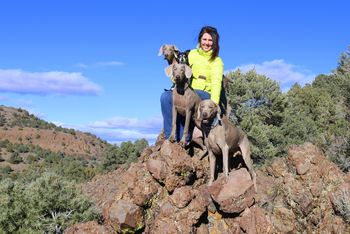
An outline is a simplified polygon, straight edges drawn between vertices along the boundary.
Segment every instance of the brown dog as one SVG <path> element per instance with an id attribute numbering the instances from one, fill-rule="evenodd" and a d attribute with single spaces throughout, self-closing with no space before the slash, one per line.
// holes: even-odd
<path id="1" fill-rule="evenodd" d="M 169 66 L 170 65 L 174 63 L 178 63 L 177 62 L 175 58 L 175 53 L 179 52 L 178 48 L 174 45 L 165 44 L 161 46 L 159 50 L 158 56 L 164 55 L 164 59 L 167 60 Z"/>
<path id="2" fill-rule="evenodd" d="M 177 113 L 185 117 L 185 124 L 183 134 L 180 143 L 183 147 L 186 145 L 186 141 L 188 134 L 189 126 L 191 119 L 194 119 L 195 115 L 195 111 L 197 110 L 199 103 L 201 99 L 193 89 L 189 86 L 190 79 L 192 75 L 192 70 L 188 65 L 175 63 L 166 68 L 166 72 L 167 76 L 171 77 L 175 84 L 173 91 L 172 122 L 172 130 L 169 139 L 172 143 L 176 141 L 176 125 Z"/>
<path id="3" fill-rule="evenodd" d="M 246 135 L 243 131 L 232 124 L 225 115 L 221 119 L 220 112 L 220 107 L 211 100 L 204 100 L 200 102 L 198 112 L 198 119 L 201 119 L 201 127 L 205 144 L 209 154 L 210 170 L 210 176 L 209 185 L 211 185 L 214 180 L 216 157 L 222 154 L 223 158 L 223 167 L 226 178 L 228 178 L 229 168 L 229 156 L 235 156 L 238 150 L 242 155 L 244 162 L 248 169 L 254 184 L 255 191 L 257 191 L 256 182 L 256 175 L 253 169 L 252 162 L 250 155 L 250 144 Z"/>

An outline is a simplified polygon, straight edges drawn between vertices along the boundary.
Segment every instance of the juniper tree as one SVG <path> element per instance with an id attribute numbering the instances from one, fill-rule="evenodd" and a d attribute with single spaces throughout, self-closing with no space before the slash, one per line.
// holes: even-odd
<path id="1" fill-rule="evenodd" d="M 228 96 L 229 102 L 232 108 L 230 119 L 244 130 L 247 134 L 252 144 L 253 159 L 255 162 L 262 163 L 267 159 L 277 156 L 283 153 L 283 136 L 280 129 L 283 119 L 283 113 L 285 106 L 285 102 L 284 97 L 277 82 L 263 75 L 258 75 L 254 69 L 246 73 L 242 73 L 239 69 L 237 71 L 228 73 L 227 76 L 231 78 L 233 82 L 229 84 Z"/>

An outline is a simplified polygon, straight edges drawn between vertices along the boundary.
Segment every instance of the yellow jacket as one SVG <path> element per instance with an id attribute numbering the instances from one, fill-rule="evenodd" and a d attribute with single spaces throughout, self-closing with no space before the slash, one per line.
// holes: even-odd
<path id="1" fill-rule="evenodd" d="M 197 48 L 190 51 L 188 57 L 189 63 L 192 69 L 193 76 L 191 85 L 193 89 L 204 90 L 210 93 L 211 99 L 217 104 L 219 103 L 220 95 L 221 90 L 224 65 L 222 59 L 217 56 L 214 61 L 209 61 L 212 51 L 206 52 L 201 49 L 202 48 Z"/>

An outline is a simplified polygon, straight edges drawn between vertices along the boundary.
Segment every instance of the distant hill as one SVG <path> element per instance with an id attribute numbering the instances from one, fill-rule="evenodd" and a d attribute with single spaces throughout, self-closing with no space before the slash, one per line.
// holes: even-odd
<path id="1" fill-rule="evenodd" d="M 102 162 L 105 154 L 116 147 L 108 143 L 89 133 L 86 133 L 72 129 L 63 128 L 42 120 L 31 114 L 25 110 L 0 105 L 0 178 L 7 175 L 11 176 L 12 172 L 20 172 L 27 168 L 31 165 L 46 168 L 45 170 L 52 170 L 61 171 L 62 175 L 68 175 L 72 179 L 90 178 L 97 172 L 96 167 Z M 39 164 L 35 162 L 46 162 Z"/>
<path id="2" fill-rule="evenodd" d="M 47 122 L 38 118 L 34 115 L 30 114 L 26 110 L 3 106 L 0 106 L 0 140 L 7 140 L 12 143 L 25 144 L 29 144 L 40 147 L 43 149 L 52 151 L 58 153 L 62 153 L 69 156 L 81 157 L 87 159 L 100 159 L 102 154 L 108 143 L 89 133 L 86 133 L 72 129 L 63 128 Z"/>

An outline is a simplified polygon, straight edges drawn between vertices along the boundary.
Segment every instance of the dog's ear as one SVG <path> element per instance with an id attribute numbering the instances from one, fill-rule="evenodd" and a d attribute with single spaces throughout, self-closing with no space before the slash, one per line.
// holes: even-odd
<path id="1" fill-rule="evenodd" d="M 169 65 L 169 66 L 165 68 L 165 72 L 166 76 L 171 77 L 172 77 L 173 69 L 173 64 Z"/>
<path id="2" fill-rule="evenodd" d="M 158 55 L 159 56 L 160 56 L 164 53 L 163 52 L 164 45 L 162 45 L 159 50 Z"/>
<path id="3" fill-rule="evenodd" d="M 177 60 L 178 58 L 179 51 L 174 50 L 174 56 Z"/>
<path id="4" fill-rule="evenodd" d="M 217 118 L 221 123 L 221 109 L 219 104 L 217 104 Z"/>
<path id="5" fill-rule="evenodd" d="M 174 44 L 173 47 L 174 51 L 180 52 L 179 51 L 179 50 Z"/>
<path id="6" fill-rule="evenodd" d="M 192 76 L 192 72 L 191 68 L 187 65 L 185 65 L 185 74 L 186 78 L 190 79 Z"/>
<path id="7" fill-rule="evenodd" d="M 200 105 L 198 105 L 197 112 L 197 119 L 200 120 L 201 118 Z"/>

